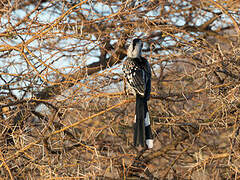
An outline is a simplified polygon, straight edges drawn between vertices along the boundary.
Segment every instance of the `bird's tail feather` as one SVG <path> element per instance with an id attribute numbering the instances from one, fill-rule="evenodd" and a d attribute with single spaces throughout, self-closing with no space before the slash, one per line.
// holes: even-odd
<path id="1" fill-rule="evenodd" d="M 153 146 L 153 137 L 151 129 L 150 120 L 148 109 L 147 102 L 145 98 L 140 96 L 141 95 L 136 95 L 136 112 L 134 128 L 134 145 L 136 146 L 140 145 L 144 148 L 146 144 L 149 147 L 147 148 L 152 148 Z"/>
<path id="2" fill-rule="evenodd" d="M 134 126 L 134 145 L 137 146 L 140 144 L 143 148 L 145 145 L 145 125 L 144 121 L 145 111 L 144 107 L 145 102 L 144 98 L 139 95 L 136 95 L 136 122 Z"/>
<path id="3" fill-rule="evenodd" d="M 144 118 L 145 128 L 145 132 L 146 140 L 151 139 L 153 139 L 152 131 L 151 130 L 150 119 L 148 110 L 147 101 L 145 101 L 144 104 Z"/>

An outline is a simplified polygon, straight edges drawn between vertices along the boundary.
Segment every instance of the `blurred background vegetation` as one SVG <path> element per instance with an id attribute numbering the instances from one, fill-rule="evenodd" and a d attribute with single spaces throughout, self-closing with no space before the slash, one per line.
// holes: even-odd
<path id="1" fill-rule="evenodd" d="M 182 0 L 150 0 L 104 1 L 100 0 L 80 1 L 75 0 L 37 1 L 30 0 L 20 1 L 1 0 L 0 5 L 0 151 L 0 177 L 7 179 L 36 179 L 40 178 L 57 179 L 75 178 L 118 179 L 140 178 L 145 179 L 239 179 L 239 123 L 240 101 L 239 97 L 240 43 L 240 0 L 234 0 Z M 133 130 L 132 126 L 135 110 L 134 96 L 125 94 L 123 87 L 123 77 L 121 69 L 130 39 L 138 37 L 144 41 L 143 56 L 149 60 L 153 73 L 151 98 L 149 105 L 154 135 L 154 148 L 150 150 L 135 148 L 132 143 Z"/>

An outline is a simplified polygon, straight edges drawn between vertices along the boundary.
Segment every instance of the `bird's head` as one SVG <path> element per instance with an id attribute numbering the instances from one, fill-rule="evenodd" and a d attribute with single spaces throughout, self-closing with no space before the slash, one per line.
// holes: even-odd
<path id="1" fill-rule="evenodd" d="M 131 58 L 137 58 L 141 56 L 141 52 L 143 45 L 142 41 L 140 40 L 142 39 L 138 39 L 136 38 L 135 40 L 134 38 L 128 48 L 127 52 L 127 56 Z"/>

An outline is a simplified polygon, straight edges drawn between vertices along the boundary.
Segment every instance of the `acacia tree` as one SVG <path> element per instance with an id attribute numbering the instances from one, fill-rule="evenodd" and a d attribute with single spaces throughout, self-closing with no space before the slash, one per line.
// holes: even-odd
<path id="1" fill-rule="evenodd" d="M 84 177 L 127 178 L 131 177 L 156 178 L 188 178 L 197 179 L 214 177 L 228 179 L 237 178 L 239 170 L 238 148 L 239 82 L 239 21 L 239 1 L 104 1 L 97 0 L 87 1 L 6 1 L 2 0 L 0 4 L 1 42 L 0 47 L 1 127 L 0 155 L 1 161 L 1 177 L 10 178 L 40 177 L 51 178 Z M 149 60 L 153 73 L 150 109 L 155 141 L 153 150 L 137 149 L 132 144 L 132 121 L 134 117 L 134 96 L 126 95 L 123 89 L 121 66 L 126 54 L 127 43 L 134 37 L 140 37 L 144 42 L 143 54 Z"/>

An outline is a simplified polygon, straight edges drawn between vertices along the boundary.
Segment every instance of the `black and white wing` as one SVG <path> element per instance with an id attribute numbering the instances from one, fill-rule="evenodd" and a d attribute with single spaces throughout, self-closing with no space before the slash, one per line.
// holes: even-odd
<path id="1" fill-rule="evenodd" d="M 146 76 L 144 68 L 138 63 L 139 59 L 137 58 L 127 58 L 124 63 L 123 66 L 123 71 L 127 80 L 127 81 L 132 88 L 136 91 L 136 93 L 142 96 L 146 95 L 145 94 L 146 84 Z"/>

